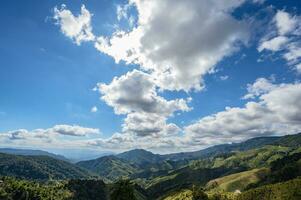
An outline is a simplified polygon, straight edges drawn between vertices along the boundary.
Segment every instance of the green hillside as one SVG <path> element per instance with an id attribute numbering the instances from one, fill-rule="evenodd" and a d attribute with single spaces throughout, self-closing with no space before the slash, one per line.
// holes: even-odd
<path id="1" fill-rule="evenodd" d="M 273 145 L 278 145 L 283 146 L 292 147 L 296 148 L 301 147 L 301 133 L 297 133 L 299 134 L 289 135 L 283 136 L 279 138 L 279 139 L 274 142 L 273 141 Z"/>
<path id="2" fill-rule="evenodd" d="M 75 165 L 68 162 L 56 159 L 46 156 L 26 156 L 6 154 L 0 153 L 0 176 L 9 176 L 27 179 L 39 180 L 58 179 L 66 179 L 83 178 L 87 178 L 91 176 L 91 173 Z"/>
<path id="3" fill-rule="evenodd" d="M 142 167 L 152 164 L 160 162 L 164 160 L 161 155 L 155 154 L 152 153 L 152 152 L 141 149 L 135 149 L 133 150 L 127 151 L 117 155 L 115 156 L 117 157 L 127 161 L 133 164 L 138 165 Z"/>
<path id="4" fill-rule="evenodd" d="M 0 180 L 0 199 L 3 200 L 148 200 L 146 193 L 142 188 L 132 183 L 128 180 L 121 180 L 113 184 L 106 184 L 101 180 L 94 180 L 92 179 L 88 180 L 84 180 L 76 179 L 78 180 L 60 181 L 54 181 L 46 183 L 42 183 L 33 181 L 24 180 L 20 180 L 8 177 L 2 177 Z"/>
<path id="5" fill-rule="evenodd" d="M 100 158 L 92 160 L 78 162 L 77 165 L 93 172 L 108 181 L 113 181 L 117 180 L 122 177 L 127 177 L 140 170 L 135 166 L 130 164 L 124 160 L 118 158 L 114 156 L 105 156 Z"/>
<path id="6" fill-rule="evenodd" d="M 244 192 L 237 197 L 237 200 L 300 200 L 301 198 L 301 179 L 299 178 L 300 179 L 296 179 L 285 182 L 275 184 L 267 185 Z"/>
<path id="7" fill-rule="evenodd" d="M 245 190 L 250 184 L 255 184 L 266 178 L 265 177 L 270 173 L 270 170 L 266 168 L 263 168 L 259 169 L 255 169 L 238 173 L 233 174 L 212 180 L 207 183 L 206 188 L 211 191 L 218 192 L 234 192 L 238 190 L 241 191 Z"/>
<path id="8" fill-rule="evenodd" d="M 63 200 L 92 200 L 96 199 L 107 200 L 163 200 L 195 200 L 199 198 L 211 200 L 241 200 L 258 199 L 263 195 L 263 200 L 278 199 L 298 199 L 299 194 L 296 188 L 300 188 L 301 166 L 301 148 L 299 144 L 301 134 L 281 137 L 272 137 L 270 142 L 265 138 L 255 138 L 239 144 L 221 145 L 204 150 L 206 156 L 200 158 L 168 159 L 164 156 L 156 154 L 143 150 L 134 150 L 111 156 L 106 156 L 92 160 L 84 161 L 74 164 L 46 156 L 25 156 L 0 153 L 0 176 L 7 176 L 25 180 L 18 180 L 4 177 L 0 183 L 0 200 L 38 200 L 42 199 Z M 43 180 L 41 183 L 26 180 Z"/>

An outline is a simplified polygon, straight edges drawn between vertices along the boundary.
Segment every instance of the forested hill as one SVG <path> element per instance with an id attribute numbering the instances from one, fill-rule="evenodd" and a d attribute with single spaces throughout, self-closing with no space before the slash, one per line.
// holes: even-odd
<path id="1" fill-rule="evenodd" d="M 68 162 L 52 158 L 48 156 L 29 156 L 15 155 L 0 153 L 0 176 L 11 176 L 19 178 L 39 180 L 60 179 L 88 178 L 92 176 L 92 174 L 86 170 Z"/>

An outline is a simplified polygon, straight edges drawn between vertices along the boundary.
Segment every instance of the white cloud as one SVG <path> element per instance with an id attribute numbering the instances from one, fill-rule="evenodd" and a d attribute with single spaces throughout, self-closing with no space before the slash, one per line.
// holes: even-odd
<path id="1" fill-rule="evenodd" d="M 276 37 L 266 41 L 263 41 L 258 48 L 259 53 L 260 52 L 264 50 L 264 49 L 272 51 L 277 51 L 281 50 L 284 45 L 288 42 L 288 38 L 284 36 L 278 36 Z"/>
<path id="2" fill-rule="evenodd" d="M 277 28 L 280 35 L 284 35 L 290 33 L 295 30 L 296 24 L 297 24 L 297 20 L 296 17 L 292 16 L 288 13 L 284 11 L 280 10 L 278 10 L 274 18 L 274 19 L 276 23 Z"/>
<path id="3" fill-rule="evenodd" d="M 54 136 L 64 135 L 71 136 L 85 136 L 91 134 L 98 134 L 100 133 L 99 129 L 88 128 L 75 125 L 55 125 L 54 127 L 46 129 L 36 129 L 29 131 L 25 129 L 21 129 L 12 131 L 5 133 L 8 137 L 9 138 L 13 140 L 16 139 L 20 139 L 39 138 L 50 138 Z"/>
<path id="4" fill-rule="evenodd" d="M 287 48 L 288 50 L 283 56 L 289 63 L 294 64 L 301 58 L 301 40 L 300 43 L 290 43 Z"/>
<path id="5" fill-rule="evenodd" d="M 93 106 L 90 111 L 93 113 L 97 112 L 98 110 L 99 109 L 95 106 Z"/>
<path id="6" fill-rule="evenodd" d="M 110 84 L 99 83 L 98 85 L 99 91 L 102 95 L 101 99 L 105 101 L 109 105 L 113 107 L 116 114 L 127 114 L 133 112 L 139 112 L 152 113 L 159 114 L 163 116 L 169 116 L 174 112 L 178 110 L 183 111 L 189 111 L 190 109 L 186 103 L 186 100 L 182 99 L 177 99 L 168 101 L 162 97 L 157 94 L 156 90 L 156 86 L 154 81 L 152 77 L 148 74 L 137 70 L 134 70 L 120 77 L 115 77 Z"/>
<path id="7" fill-rule="evenodd" d="M 301 83 L 288 83 L 276 84 L 266 79 L 260 78 L 253 84 L 248 86 L 248 92 L 258 97 L 257 100 L 247 102 L 244 107 L 228 107 L 223 111 L 202 118 L 196 122 L 187 126 L 182 129 L 172 123 L 167 123 L 166 118 L 156 113 L 134 112 L 127 114 L 122 129 L 122 133 L 116 133 L 108 138 L 97 137 L 68 141 L 70 140 L 58 140 L 58 135 L 71 135 L 82 136 L 82 135 L 99 133 L 99 129 L 94 129 L 75 126 L 62 125 L 58 125 L 48 129 L 37 129 L 30 131 L 22 129 L 8 132 L 0 134 L 0 140 L 1 144 L 5 144 L 9 143 L 23 145 L 56 145 L 79 146 L 89 148 L 96 148 L 117 151 L 125 150 L 133 148 L 143 148 L 153 150 L 157 152 L 171 152 L 193 150 L 197 150 L 208 146 L 213 145 L 231 142 L 237 142 L 259 136 L 294 134 L 301 131 Z"/>
<path id="8" fill-rule="evenodd" d="M 70 10 L 67 10 L 65 5 L 63 4 L 59 10 L 56 6 L 54 9 L 54 18 L 59 26 L 60 26 L 61 30 L 65 35 L 73 40 L 78 45 L 79 45 L 84 41 L 90 41 L 94 40 L 94 36 L 92 32 L 91 21 L 92 14 L 86 9 L 84 5 L 82 5 L 80 15 L 76 16 L 73 15 Z"/>
<path id="9" fill-rule="evenodd" d="M 224 81 L 229 79 L 229 76 L 227 75 L 223 75 L 225 76 L 220 76 L 220 80 Z"/>
<path id="10" fill-rule="evenodd" d="M 298 73 L 301 74 L 301 63 L 300 63 L 295 66 Z"/>
<path id="11" fill-rule="evenodd" d="M 263 94 L 267 93 L 274 89 L 276 86 L 270 80 L 263 78 L 259 78 L 252 84 L 248 84 L 247 86 L 248 94 L 247 94 L 242 98 L 245 99 L 250 99 L 260 96 Z"/>
<path id="12" fill-rule="evenodd" d="M 301 83 L 287 84 L 274 84 L 269 80 L 262 78 L 258 78 L 253 85 L 249 85 L 249 90 L 254 96 L 258 96 L 258 101 L 251 101 L 246 103 L 244 107 L 226 107 L 225 110 L 202 118 L 196 122 L 187 126 L 182 129 L 173 124 L 166 124 L 164 120 L 154 116 L 134 114 L 129 114 L 125 121 L 123 133 L 115 133 L 112 137 L 105 139 L 99 139 L 95 141 L 91 141 L 87 144 L 103 148 L 108 148 L 112 149 L 117 148 L 123 149 L 136 148 L 144 148 L 153 150 L 159 152 L 169 152 L 191 150 L 197 150 L 212 145 L 233 142 L 239 142 L 253 137 L 279 135 L 294 134 L 301 131 L 301 100 Z M 184 135 L 178 134 L 183 131 Z"/>
<path id="13" fill-rule="evenodd" d="M 235 107 L 231 108 L 227 107 L 224 111 L 202 118 L 197 122 L 184 128 L 186 140 L 186 145 L 198 145 L 210 140 L 211 144 L 239 141 L 258 136 L 260 136 L 294 134 L 301 131 L 301 109 L 300 111 L 301 103 L 301 83 L 296 83 L 294 84 L 284 84 L 274 85 L 274 87 L 268 87 L 263 90 L 265 92 L 259 92 L 254 94 L 259 95 L 259 102 L 249 102 L 242 108 Z"/>
<path id="14" fill-rule="evenodd" d="M 274 17 L 272 22 L 276 30 L 269 30 L 269 33 L 261 41 L 258 48 L 257 48 L 259 52 L 266 50 L 274 52 L 280 52 L 280 55 L 286 60 L 288 65 L 293 66 L 300 62 L 301 58 L 301 42 L 300 38 L 301 34 L 301 17 L 296 15 L 293 16 L 286 12 L 281 10 L 278 10 Z M 269 37 L 274 34 L 274 38 Z M 274 32 L 277 32 L 276 37 Z M 297 67 L 294 68 L 298 71 Z"/>
<path id="15" fill-rule="evenodd" d="M 172 132 L 176 133 L 179 132 L 179 128 L 174 124 L 167 124 L 166 122 L 168 118 L 174 114 L 172 113 L 180 111 L 185 112 L 192 110 L 187 104 L 192 100 L 190 98 L 184 99 L 167 100 L 157 94 L 156 87 L 153 77 L 146 73 L 136 70 L 134 70 L 120 77 L 115 77 L 110 84 L 98 83 L 98 89 L 102 96 L 101 99 L 107 103 L 108 105 L 113 107 L 116 114 L 126 114 L 126 116 L 123 124 L 122 134 L 131 134 L 140 137 L 149 136 L 153 137 L 166 136 Z"/>
<path id="16" fill-rule="evenodd" d="M 117 63 L 122 59 L 128 63 L 136 63 L 153 75 L 157 85 L 163 89 L 174 90 L 180 90 L 201 89 L 203 86 L 202 76 L 212 71 L 214 67 L 221 59 L 230 54 L 237 49 L 237 42 L 247 39 L 247 27 L 243 22 L 237 20 L 230 15 L 231 11 L 241 5 L 242 1 L 236 0 L 229 1 L 225 3 L 215 0 L 207 1 L 205 4 L 199 1 L 174 1 L 168 0 L 163 2 L 158 0 L 154 1 L 132 0 L 131 3 L 135 5 L 138 11 L 138 26 L 129 32 L 117 32 L 113 34 L 111 38 L 98 37 L 98 41 L 95 45 L 97 49 L 113 57 Z"/>
<path id="17" fill-rule="evenodd" d="M 79 126 L 75 125 L 69 126 L 71 125 L 57 125 L 52 128 L 48 129 L 46 129 L 47 134 L 48 133 L 55 133 L 63 135 L 76 136 L 83 136 L 91 134 L 100 134 L 99 129 L 89 128 Z"/>
<path id="18" fill-rule="evenodd" d="M 166 117 L 157 114 L 141 113 L 132 113 L 128 115 L 124 121 L 123 128 L 123 132 L 126 133 L 130 133 L 136 135 L 134 136 L 142 137 L 149 136 L 157 138 L 162 137 L 168 136 L 175 135 L 180 131 L 180 128 L 176 125 L 171 123 L 169 124 L 166 123 Z"/>

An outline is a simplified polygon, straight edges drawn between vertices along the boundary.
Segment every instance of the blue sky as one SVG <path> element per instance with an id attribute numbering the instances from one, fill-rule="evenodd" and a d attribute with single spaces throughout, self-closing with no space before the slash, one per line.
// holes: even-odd
<path id="1" fill-rule="evenodd" d="M 166 1 L 161 5 L 156 1 L 151 1 L 150 5 L 145 5 L 145 1 L 111 1 L 107 0 L 79 1 L 42 1 L 33 0 L 25 2 L 19 1 L 3 1 L 0 10 L 0 59 L 0 121 L 1 145 L 6 146 L 48 149 L 56 150 L 58 146 L 73 149 L 97 149 L 101 151 L 120 151 L 133 148 L 144 148 L 159 152 L 170 152 L 199 149 L 215 144 L 240 141 L 258 136 L 292 134 L 300 131 L 300 90 L 301 58 L 301 4 L 297 1 L 232 1 L 227 5 L 214 0 L 206 2 L 192 1 L 188 3 Z M 267 117 L 259 115 L 263 109 L 275 114 Z M 285 96 L 288 91 L 290 99 L 276 99 L 277 94 Z M 286 111 L 279 108 L 287 107 L 282 103 L 291 101 L 290 107 Z M 249 119 L 241 122 L 240 115 Z M 234 130 L 231 126 L 240 127 Z M 250 118 L 257 122 L 250 122 Z"/>

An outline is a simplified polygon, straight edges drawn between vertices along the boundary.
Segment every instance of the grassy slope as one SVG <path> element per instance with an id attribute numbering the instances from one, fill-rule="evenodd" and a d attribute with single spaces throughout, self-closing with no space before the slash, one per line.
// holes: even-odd
<path id="1" fill-rule="evenodd" d="M 262 168 L 258 169 L 255 169 L 238 173 L 233 174 L 223 177 L 219 178 L 209 181 L 206 187 L 212 191 L 220 191 L 233 192 L 237 190 L 242 191 L 250 184 L 254 183 L 258 183 L 260 181 L 269 174 L 270 170 L 266 168 Z"/>
<path id="2" fill-rule="evenodd" d="M 292 180 L 280 183 L 267 185 L 263 186 L 240 193 L 242 194 L 237 194 L 228 192 L 224 193 L 209 193 L 209 200 L 214 200 L 213 195 L 219 196 L 220 200 L 301 200 L 301 178 L 297 178 Z M 164 200 L 192 200 L 192 192 L 189 190 L 181 190 L 183 191 L 176 192 L 164 198 Z"/>
<path id="3" fill-rule="evenodd" d="M 249 190 L 245 192 L 238 196 L 237 200 L 289 200 L 300 200 L 301 198 L 301 178 L 297 178 L 299 179 L 295 179 L 285 182 L 274 184 L 264 186 Z"/>

